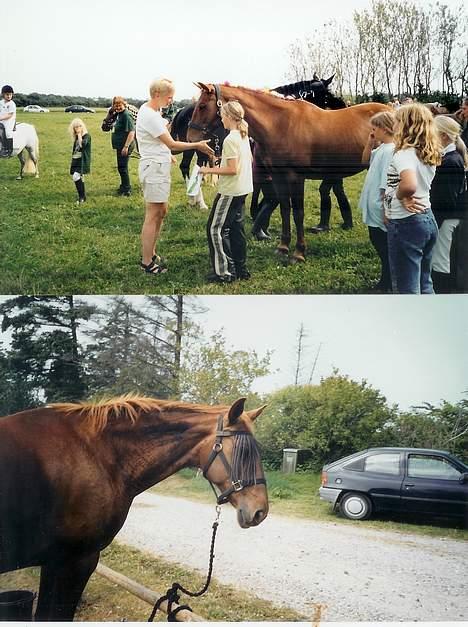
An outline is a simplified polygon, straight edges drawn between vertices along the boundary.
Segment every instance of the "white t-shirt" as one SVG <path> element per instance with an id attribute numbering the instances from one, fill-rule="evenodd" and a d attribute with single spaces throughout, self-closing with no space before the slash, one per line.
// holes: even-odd
<path id="1" fill-rule="evenodd" d="M 171 151 L 159 138 L 162 134 L 166 132 L 168 121 L 163 118 L 160 112 L 154 110 L 145 103 L 139 109 L 136 122 L 136 134 L 138 145 L 138 149 L 141 159 L 148 159 L 162 163 L 171 161 Z"/>
<path id="2" fill-rule="evenodd" d="M 387 174 L 387 185 L 384 198 L 385 214 L 389 219 L 398 219 L 405 218 L 413 214 L 407 210 L 396 197 L 396 190 L 399 184 L 401 172 L 405 170 L 413 170 L 416 174 L 417 186 L 414 196 L 421 200 L 426 208 L 430 208 L 430 198 L 429 194 L 432 181 L 435 174 L 436 166 L 425 164 L 418 158 L 414 148 L 408 148 L 395 152 L 389 166 Z"/>
<path id="3" fill-rule="evenodd" d="M 12 117 L 8 119 L 0 120 L 0 122 L 4 125 L 7 137 L 11 139 L 16 119 L 16 105 L 13 100 L 7 101 L 2 98 L 0 102 L 0 116 L 1 116 L 7 113 L 13 113 Z"/>
<path id="4" fill-rule="evenodd" d="M 218 183 L 218 192 L 223 195 L 230 196 L 241 196 L 249 193 L 253 191 L 252 165 L 252 158 L 249 139 L 247 136 L 242 138 L 239 130 L 231 130 L 223 142 L 222 155 L 220 166 L 223 167 L 228 165 L 228 159 L 237 158 L 238 163 L 237 174 L 233 175 L 220 175 Z"/>

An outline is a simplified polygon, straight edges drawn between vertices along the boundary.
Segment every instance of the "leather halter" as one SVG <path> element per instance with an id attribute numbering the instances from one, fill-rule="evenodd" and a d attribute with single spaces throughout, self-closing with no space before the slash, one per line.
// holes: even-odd
<path id="1" fill-rule="evenodd" d="M 248 431 L 236 431 L 227 429 L 223 429 L 223 417 L 221 414 L 218 419 L 215 443 L 214 444 L 209 457 L 205 465 L 202 470 L 204 476 L 210 484 L 216 496 L 218 505 L 226 503 L 232 493 L 240 491 L 249 486 L 261 484 L 266 485 L 266 481 L 264 477 L 249 479 L 239 479 L 235 481 L 232 480 L 232 467 L 224 453 L 222 439 L 226 437 L 231 437 L 239 435 L 245 435 L 254 436 Z M 225 468 L 231 481 L 231 486 L 218 496 L 212 481 L 208 478 L 207 473 L 210 467 L 217 457 L 219 457 Z"/>
<path id="2" fill-rule="evenodd" d="M 221 117 L 221 110 L 222 104 L 220 86 L 216 83 L 214 86 L 217 110 L 217 116 L 214 124 L 207 126 L 202 126 L 189 120 L 188 128 L 192 128 L 201 132 L 202 132 L 205 137 L 217 138 L 215 131 L 222 126 Z"/>

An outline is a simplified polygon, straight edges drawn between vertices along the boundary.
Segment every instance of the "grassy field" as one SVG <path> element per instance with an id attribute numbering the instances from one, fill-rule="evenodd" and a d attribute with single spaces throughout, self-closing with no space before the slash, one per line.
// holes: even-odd
<path id="1" fill-rule="evenodd" d="M 318 181 L 306 182 L 306 203 L 307 263 L 285 267 L 274 253 L 280 229 L 279 211 L 275 212 L 272 224 L 273 241 L 269 243 L 255 242 L 250 235 L 250 217 L 246 221 L 248 236 L 248 257 L 253 279 L 225 286 L 207 284 L 204 277 L 209 269 L 205 228 L 208 212 L 188 206 L 183 182 L 178 168 L 173 166 L 173 182 L 169 213 L 161 235 L 160 252 L 167 260 L 170 272 L 158 277 L 146 275 L 139 268 L 139 237 L 143 216 L 143 200 L 138 186 L 136 157 L 129 162 L 134 191 L 132 198 L 122 198 L 115 195 L 119 181 L 109 135 L 100 130 L 104 110 L 82 115 L 92 137 L 92 172 L 86 179 L 88 202 L 77 207 L 75 188 L 68 173 L 72 142 L 66 130 L 74 114 L 56 111 L 46 114 L 29 114 L 19 111 L 18 120 L 35 124 L 40 140 L 40 177 L 15 181 L 20 166 L 17 158 L 0 160 L 0 254 L 2 259 L 1 294 L 37 293 L 116 294 L 168 293 L 219 294 L 367 293 L 378 277 L 378 260 L 368 240 L 367 229 L 361 222 L 357 202 L 364 177 L 363 173 L 344 181 L 354 211 L 355 229 L 345 232 L 340 229 L 341 217 L 335 204 L 332 213 L 332 232 L 315 236 L 307 230 L 318 222 Z M 214 188 L 204 186 L 206 202 L 211 203 L 215 193 Z"/>
<path id="2" fill-rule="evenodd" d="M 308 618 L 291 609 L 276 606 L 271 603 L 234 587 L 220 584 L 213 578 L 209 591 L 200 598 L 192 599 L 185 596 L 181 596 L 181 604 L 188 604 L 194 612 L 211 621 L 293 621 L 304 620 Z M 191 590 L 200 590 L 205 582 L 206 576 L 180 567 L 169 562 L 146 555 L 139 551 L 114 542 L 111 546 L 104 550 L 101 555 L 102 563 L 158 593 L 163 594 L 175 580 Z M 121 588 L 94 573 L 87 585 L 75 616 L 75 621 L 147 621 L 151 611 L 151 606 Z M 0 590 L 26 589 L 38 591 L 39 583 L 39 568 L 31 568 L 0 575 Z M 154 620 L 160 621 L 167 619 L 165 614 L 158 612 Z"/>

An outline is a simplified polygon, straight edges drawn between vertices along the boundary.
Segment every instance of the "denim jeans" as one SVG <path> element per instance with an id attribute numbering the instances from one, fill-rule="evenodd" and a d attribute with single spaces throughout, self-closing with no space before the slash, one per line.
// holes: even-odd
<path id="1" fill-rule="evenodd" d="M 431 276 L 431 265 L 433 249 L 437 240 L 438 228 L 431 210 L 427 209 L 425 213 L 413 214 L 406 218 L 389 220 L 387 237 L 390 267 L 393 283 L 399 294 L 430 294 L 434 293 Z"/>

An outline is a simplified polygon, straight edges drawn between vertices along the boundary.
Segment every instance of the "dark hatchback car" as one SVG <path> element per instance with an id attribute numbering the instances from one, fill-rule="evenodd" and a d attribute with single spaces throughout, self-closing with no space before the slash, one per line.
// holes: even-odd
<path id="1" fill-rule="evenodd" d="M 468 466 L 448 452 L 430 449 L 404 448 L 388 448 L 384 447 L 364 450 L 324 466 L 322 470 L 322 480 L 319 492 L 321 499 L 329 502 L 347 518 L 357 520 L 369 518 L 373 512 L 383 511 L 463 518 L 466 526 L 468 519 Z"/>
<path id="2" fill-rule="evenodd" d="M 95 113 L 94 109 L 92 109 L 82 105 L 72 105 L 65 108 L 65 112 L 81 113 L 85 112 L 90 113 Z"/>

